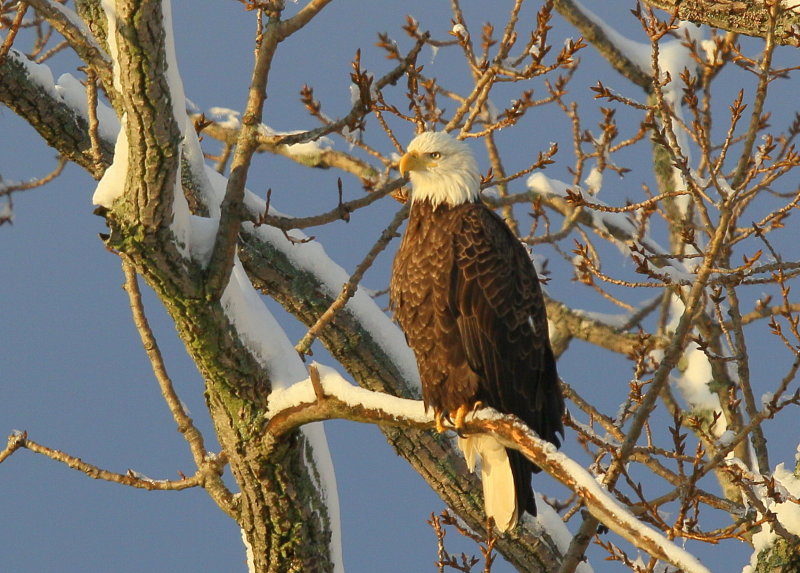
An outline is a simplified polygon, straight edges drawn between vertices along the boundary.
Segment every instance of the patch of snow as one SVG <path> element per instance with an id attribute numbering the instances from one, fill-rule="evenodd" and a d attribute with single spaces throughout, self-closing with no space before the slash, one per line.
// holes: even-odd
<path id="1" fill-rule="evenodd" d="M 218 106 L 214 106 L 207 110 L 206 115 L 208 118 L 226 129 L 236 130 L 241 127 L 240 112 L 236 110 Z"/>
<path id="2" fill-rule="evenodd" d="M 623 35 L 600 17 L 587 8 L 580 2 L 575 2 L 582 13 L 602 29 L 609 41 L 632 62 L 641 70 L 646 72 L 650 70 L 651 52 L 650 44 L 635 41 Z"/>
<path id="3" fill-rule="evenodd" d="M 493 199 L 499 198 L 498 188 L 496 186 L 492 186 L 486 188 L 481 191 L 482 196 Z"/>
<path id="4" fill-rule="evenodd" d="M 430 57 L 429 65 L 434 65 L 435 61 L 437 54 L 438 56 L 439 46 L 430 45 L 431 53 L 431 59 Z"/>
<path id="5" fill-rule="evenodd" d="M 101 5 L 105 13 L 107 21 L 107 36 L 106 40 L 108 45 L 108 51 L 112 61 L 113 67 L 113 84 L 115 89 L 120 92 L 122 91 L 120 76 L 121 72 L 118 57 L 118 48 L 116 36 L 117 28 L 117 20 L 116 5 L 114 0 L 101 0 Z"/>
<path id="6" fill-rule="evenodd" d="M 538 492 L 534 492 L 536 500 L 537 516 L 535 517 L 529 516 L 526 512 L 524 515 L 524 520 L 533 520 L 547 532 L 558 548 L 562 555 L 566 554 L 574 535 L 569 530 L 559 514 L 548 504 Z M 582 561 L 576 569 L 576 573 L 593 573 L 593 569 L 587 561 Z"/>
<path id="7" fill-rule="evenodd" d="M 320 383 L 326 395 L 334 396 L 349 405 L 362 405 L 366 408 L 382 411 L 392 415 L 423 423 L 432 421 L 432 415 L 426 412 L 421 401 L 396 397 L 385 393 L 367 390 L 351 383 L 346 379 L 334 368 L 314 362 L 313 365 L 317 367 L 320 377 Z M 306 378 L 286 388 L 273 391 L 269 398 L 267 414 L 270 418 L 284 410 L 302 404 L 311 404 L 317 400 L 310 377 Z"/>
<path id="8" fill-rule="evenodd" d="M 253 287 L 237 256 L 230 280 L 222 296 L 221 301 L 226 314 L 231 320 L 244 344 L 260 364 L 268 371 L 273 388 L 278 389 L 284 388 L 307 377 L 306 371 L 300 359 L 282 328 L 273 315 L 269 312 L 260 296 Z"/>
<path id="9" fill-rule="evenodd" d="M 456 24 L 452 27 L 451 31 L 451 35 L 452 34 L 457 36 L 468 37 L 468 34 L 466 28 L 461 24 Z"/>
<path id="10" fill-rule="evenodd" d="M 13 210 L 10 202 L 6 200 L 0 208 L 0 222 L 7 221 L 14 222 L 14 217 Z M 0 191 L 2 188 L 0 185 Z"/>
<path id="11" fill-rule="evenodd" d="M 709 385 L 713 380 L 713 376 L 710 363 L 707 356 L 694 342 L 690 342 L 687 347 L 682 360 L 685 364 L 685 368 L 682 374 L 677 380 L 677 386 L 685 400 L 693 410 L 704 411 L 721 412 L 719 397 L 716 393 L 711 392 Z M 711 431 L 718 438 L 724 434 L 727 429 L 727 425 L 724 416 L 719 416 Z"/>
<path id="12" fill-rule="evenodd" d="M 541 172 L 535 172 L 529 176 L 526 182 L 527 188 L 534 192 L 545 195 L 552 195 L 562 197 L 567 197 L 567 191 L 574 187 L 558 180 L 552 179 Z"/>
<path id="13" fill-rule="evenodd" d="M 12 48 L 8 53 L 6 57 L 11 57 L 24 66 L 31 81 L 39 86 L 49 94 L 58 97 L 52 72 L 47 64 L 41 64 L 34 62 Z"/>
<path id="14" fill-rule="evenodd" d="M 88 118 L 88 105 L 86 89 L 80 81 L 69 73 L 65 73 L 60 76 L 54 87 L 57 94 L 66 104 L 77 111 L 84 117 Z M 120 123 L 113 109 L 98 100 L 96 112 L 98 121 L 98 134 L 102 139 L 113 140 L 117 137 L 120 127 Z"/>
<path id="15" fill-rule="evenodd" d="M 775 514 L 779 523 L 791 534 L 800 535 L 800 506 L 797 502 L 800 497 L 800 479 L 780 463 L 776 467 L 772 477 L 775 481 L 777 491 L 781 493 L 782 499 L 778 500 L 762 495 L 762 500 L 767 510 Z M 743 568 L 742 573 L 751 573 L 756 570 L 760 553 L 770 548 L 780 537 L 772 528 L 769 521 L 765 521 L 758 532 L 753 535 L 752 541 L 754 550 L 749 565 Z M 764 494 L 764 487 L 759 490 Z"/>
<path id="16" fill-rule="evenodd" d="M 247 538 L 246 533 L 244 529 L 240 529 L 242 540 L 246 550 L 246 558 L 248 573 L 255 573 L 256 571 L 253 549 Z"/>
<path id="17" fill-rule="evenodd" d="M 171 0 L 163 0 L 162 7 L 165 35 L 166 69 L 166 76 L 173 116 L 181 135 L 182 141 L 181 150 L 186 147 L 187 139 L 191 138 L 199 146 L 196 133 L 186 111 L 186 98 L 178 66 L 173 33 Z M 170 225 L 171 230 L 175 236 L 176 243 L 184 256 L 190 256 L 192 251 L 191 236 L 192 226 L 190 220 L 191 215 L 188 203 L 182 189 L 181 162 L 178 162 L 173 191 L 173 218 Z"/>
<path id="18" fill-rule="evenodd" d="M 110 209 L 114 201 L 123 194 L 128 170 L 128 160 L 129 146 L 126 132 L 127 122 L 127 114 L 122 115 L 120 128 L 115 145 L 114 157 L 111 165 L 107 168 L 95 189 L 92 199 L 93 205 L 100 205 Z"/>
<path id="19" fill-rule="evenodd" d="M 327 509 L 329 524 L 331 532 L 331 538 L 329 543 L 331 560 L 334 566 L 334 573 L 345 573 L 343 551 L 339 501 L 336 478 L 332 458 L 327 443 L 323 422 L 317 422 L 304 425 L 302 431 L 311 447 L 311 451 L 314 459 L 314 467 L 309 469 L 309 475 L 318 475 L 320 480 L 317 485 Z"/>
<path id="20" fill-rule="evenodd" d="M 191 258 L 205 267 L 209 262 L 212 254 L 218 228 L 219 224 L 219 220 L 210 218 L 191 215 L 189 219 L 190 231 L 191 240 L 189 244 Z"/>
<path id="21" fill-rule="evenodd" d="M 360 102 L 360 92 L 359 88 L 356 84 L 352 83 L 349 86 L 350 98 L 350 102 L 351 106 L 354 106 Z"/>
<path id="22" fill-rule="evenodd" d="M 603 172 L 598 169 L 595 165 L 590 171 L 589 175 L 585 178 L 584 183 L 586 187 L 587 192 L 594 196 L 601 189 L 603 181 Z"/>
<path id="23" fill-rule="evenodd" d="M 630 313 L 609 314 L 579 309 L 575 309 L 575 313 L 588 319 L 618 329 L 624 327 L 629 321 L 631 317 Z"/>
<path id="24" fill-rule="evenodd" d="M 718 65 L 722 63 L 722 56 L 721 51 L 717 49 L 717 44 L 711 39 L 704 39 L 699 44 L 706 61 L 710 64 Z"/>
<path id="25" fill-rule="evenodd" d="M 732 443 L 736 435 L 735 431 L 729 430 L 725 430 L 719 437 L 717 441 L 719 446 L 723 448 L 726 447 Z"/>

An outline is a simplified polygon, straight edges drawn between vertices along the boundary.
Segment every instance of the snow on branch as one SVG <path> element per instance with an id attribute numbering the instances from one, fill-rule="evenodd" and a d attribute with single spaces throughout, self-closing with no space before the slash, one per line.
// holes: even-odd
<path id="1" fill-rule="evenodd" d="M 642 523 L 608 493 L 587 470 L 551 445 L 513 416 L 502 416 L 490 409 L 482 409 L 466 419 L 465 433 L 489 432 L 498 438 L 504 445 L 518 450 L 549 474 L 580 496 L 591 513 L 610 529 L 641 550 L 688 573 L 708 573 L 708 569 L 693 556 L 650 527 Z M 432 414 L 427 412 L 420 401 L 404 399 L 354 386 L 333 369 L 315 363 L 309 367 L 309 378 L 271 395 L 268 412 L 270 417 L 265 437 L 267 443 L 274 443 L 285 433 L 303 424 L 333 418 L 342 418 L 354 421 L 430 429 L 435 426 Z"/>

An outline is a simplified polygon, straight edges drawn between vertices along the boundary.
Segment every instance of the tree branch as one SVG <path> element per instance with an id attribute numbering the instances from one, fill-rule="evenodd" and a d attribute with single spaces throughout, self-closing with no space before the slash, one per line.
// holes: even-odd
<path id="1" fill-rule="evenodd" d="M 230 516 L 236 518 L 232 494 L 221 478 L 223 466 L 210 468 L 218 471 L 211 473 L 204 471 L 208 466 L 207 459 L 216 457 L 205 449 L 203 436 L 193 423 L 175 390 L 167 371 L 158 345 L 145 314 L 135 269 L 124 254 L 122 267 L 126 278 L 124 288 L 128 294 L 134 323 L 137 329 L 166 403 L 170 410 L 180 432 L 187 442 L 199 473 L 204 474 L 203 486 L 221 509 Z"/>
<path id="2" fill-rule="evenodd" d="M 639 65 L 628 58 L 625 51 L 608 35 L 606 29 L 584 12 L 582 8 L 571 0 L 554 0 L 554 6 L 558 12 L 580 32 L 585 40 L 594 45 L 603 56 L 615 69 L 632 82 L 640 87 L 648 94 L 652 88 L 652 79 L 648 70 L 641 69 Z"/>
<path id="3" fill-rule="evenodd" d="M 636 546 L 654 557 L 672 564 L 687 572 L 709 572 L 695 558 L 669 541 L 658 532 L 640 523 L 599 485 L 593 476 L 564 454 L 556 451 L 552 444 L 540 438 L 522 422 L 512 416 L 500 416 L 491 409 L 484 409 L 467 418 L 463 433 L 490 433 L 501 440 L 504 445 L 518 450 L 539 467 L 566 486 L 580 495 L 587 507 L 604 525 Z M 392 397 L 349 386 L 347 382 L 334 376 L 325 376 L 320 381 L 325 395 L 320 398 L 313 388 L 311 379 L 299 383 L 295 387 L 273 394 L 273 400 L 281 402 L 281 392 L 290 393 L 297 404 L 282 410 L 271 407 L 272 416 L 267 426 L 267 440 L 271 442 L 287 431 L 309 422 L 335 418 L 345 418 L 353 421 L 429 429 L 435 426 L 432 415 L 425 413 L 421 403 Z"/>
<path id="4" fill-rule="evenodd" d="M 720 2 L 716 0 L 644 0 L 647 4 L 675 15 L 680 19 L 754 37 L 766 38 L 770 32 L 770 2 L 743 1 L 731 2 Z M 790 9 L 780 9 L 774 29 L 775 42 L 782 45 L 800 46 L 800 38 L 796 31 L 800 23 L 800 13 Z"/>
<path id="5" fill-rule="evenodd" d="M 232 271 L 237 239 L 241 225 L 242 215 L 242 206 L 249 169 L 252 157 L 258 146 L 258 134 L 261 128 L 263 110 L 269 73 L 275 51 L 282 38 L 280 19 L 280 11 L 267 13 L 268 21 L 262 28 L 262 12 L 259 8 L 256 58 L 251 79 L 246 107 L 242 120 L 242 126 L 235 149 L 225 195 L 220 207 L 220 218 L 213 251 L 207 268 L 206 295 L 209 300 L 216 300 L 221 297 L 228 283 Z"/>
<path id="6" fill-rule="evenodd" d="M 179 480 L 155 480 L 144 476 L 130 469 L 125 475 L 105 470 L 64 452 L 41 445 L 27 438 L 26 431 L 9 435 L 7 446 L 0 454 L 0 464 L 18 449 L 26 449 L 54 460 L 80 472 L 91 478 L 117 483 L 140 489 L 153 490 L 181 490 L 204 485 L 209 468 L 214 473 L 221 473 L 227 461 L 227 457 L 222 454 L 218 456 L 208 456 L 198 470 L 193 476 Z"/>

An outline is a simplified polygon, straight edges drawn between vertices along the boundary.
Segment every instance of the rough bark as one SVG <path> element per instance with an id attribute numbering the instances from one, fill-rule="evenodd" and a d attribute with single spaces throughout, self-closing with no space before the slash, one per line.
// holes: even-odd
<path id="1" fill-rule="evenodd" d="M 172 112 L 167 76 L 161 1 L 147 2 L 118 1 L 119 26 L 116 35 L 121 70 L 122 101 L 128 120 L 125 128 L 130 146 L 124 194 L 106 214 L 111 231 L 108 246 L 124 254 L 165 304 L 186 347 L 204 377 L 206 398 L 219 440 L 229 458 L 231 469 L 240 489 L 234 508 L 228 508 L 235 516 L 252 551 L 254 571 L 332 571 L 329 551 L 330 525 L 313 464 L 309 463 L 310 446 L 299 431 L 268 453 L 261 438 L 266 400 L 271 388 L 268 374 L 241 342 L 218 300 L 208 301 L 205 295 L 206 270 L 181 255 L 171 230 L 173 197 L 180 160 L 180 131 Z"/>
<path id="2" fill-rule="evenodd" d="M 769 30 L 770 15 L 769 10 L 770 2 L 702 0 L 644 0 L 648 4 L 672 14 L 676 14 L 679 19 L 753 37 L 766 38 Z M 797 32 L 800 21 L 800 12 L 784 9 L 779 12 L 775 27 L 775 42 L 782 45 L 800 46 L 800 36 Z"/>

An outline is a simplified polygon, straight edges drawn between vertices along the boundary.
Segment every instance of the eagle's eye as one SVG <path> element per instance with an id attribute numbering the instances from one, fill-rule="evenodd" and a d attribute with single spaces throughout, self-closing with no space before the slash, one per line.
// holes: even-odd
<path id="1" fill-rule="evenodd" d="M 436 160 L 437 160 L 441 157 L 441 153 L 439 152 L 431 152 L 427 154 L 431 159 Z"/>

